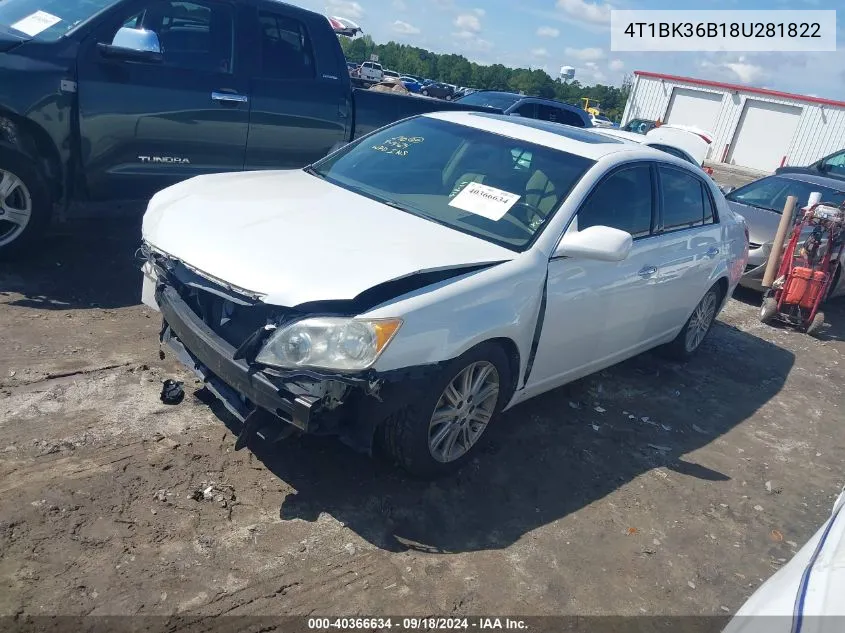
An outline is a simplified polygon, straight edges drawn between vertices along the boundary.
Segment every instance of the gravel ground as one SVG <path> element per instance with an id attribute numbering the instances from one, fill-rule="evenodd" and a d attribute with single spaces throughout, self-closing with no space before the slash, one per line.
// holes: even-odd
<path id="1" fill-rule="evenodd" d="M 826 309 L 830 324 L 819 339 L 757 322 L 758 295 L 743 293 L 730 302 L 695 361 L 678 366 L 649 353 L 514 408 L 490 431 L 480 456 L 464 471 L 433 483 L 411 480 L 382 461 L 359 456 L 334 441 L 302 437 L 271 446 L 256 440 L 246 451 L 233 452 L 235 424 L 170 357 L 158 357 L 159 315 L 139 305 L 140 276 L 133 258 L 139 226 L 99 221 L 62 225 L 30 259 L 0 267 L 0 614 L 505 614 L 720 614 L 732 613 L 762 581 L 787 561 L 825 519 L 843 482 L 842 386 L 845 375 L 845 307 L 840 301 Z M 159 402 L 161 381 L 170 376 L 186 381 L 188 397 L 176 407 Z"/>

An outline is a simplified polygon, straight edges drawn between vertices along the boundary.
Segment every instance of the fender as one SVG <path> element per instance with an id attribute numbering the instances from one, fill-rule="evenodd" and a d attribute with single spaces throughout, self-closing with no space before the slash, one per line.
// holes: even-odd
<path id="1" fill-rule="evenodd" d="M 51 196 L 54 201 L 58 201 L 62 199 L 66 190 L 64 177 L 65 171 L 62 165 L 59 152 L 47 132 L 34 123 L 0 108 L 0 146 L 16 151 L 32 159 L 38 166 L 51 188 Z"/>

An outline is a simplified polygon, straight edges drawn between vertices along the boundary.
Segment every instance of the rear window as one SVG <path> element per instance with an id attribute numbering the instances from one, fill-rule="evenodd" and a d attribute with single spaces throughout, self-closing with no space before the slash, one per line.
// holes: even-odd
<path id="1" fill-rule="evenodd" d="M 506 110 L 511 107 L 524 97 L 516 94 L 492 93 L 480 91 L 467 95 L 458 100 L 460 103 L 477 106 Z"/>
<path id="2" fill-rule="evenodd" d="M 310 172 L 344 188 L 409 213 L 517 251 L 526 249 L 539 234 L 579 180 L 595 163 L 587 158 L 470 127 L 427 117 L 419 117 L 394 124 L 354 143 L 310 168 Z"/>
<path id="3" fill-rule="evenodd" d="M 86 0 L 82 1 L 60 0 L 0 0 L 0 24 L 18 35 L 45 41 L 57 41 L 76 26 L 84 22 L 104 10 L 116 4 L 118 0 Z"/>

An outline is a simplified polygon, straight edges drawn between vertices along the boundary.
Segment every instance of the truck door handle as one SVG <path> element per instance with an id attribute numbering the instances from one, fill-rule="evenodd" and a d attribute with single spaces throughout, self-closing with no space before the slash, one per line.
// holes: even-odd
<path id="1" fill-rule="evenodd" d="M 719 249 L 716 247 L 711 247 L 705 252 L 706 256 L 711 257 L 715 256 L 719 253 Z"/>
<path id="2" fill-rule="evenodd" d="M 646 266 L 639 271 L 638 274 L 641 278 L 649 278 L 657 273 L 657 268 L 654 266 Z"/>
<path id="3" fill-rule="evenodd" d="M 218 102 L 231 103 L 247 103 L 249 100 L 248 96 L 233 93 L 213 92 L 211 94 L 211 99 Z"/>

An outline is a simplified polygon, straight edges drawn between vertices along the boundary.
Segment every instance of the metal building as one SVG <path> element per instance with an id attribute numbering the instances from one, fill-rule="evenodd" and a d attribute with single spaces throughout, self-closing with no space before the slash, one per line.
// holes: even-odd
<path id="1" fill-rule="evenodd" d="M 712 133 L 714 138 L 710 147 L 709 160 L 770 172 L 782 165 L 807 165 L 830 153 L 845 148 L 845 102 L 793 94 L 758 88 L 641 71 L 636 71 L 631 93 L 625 108 L 622 124 L 637 118 L 697 126 Z"/>

